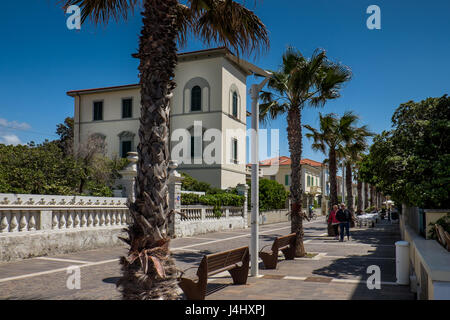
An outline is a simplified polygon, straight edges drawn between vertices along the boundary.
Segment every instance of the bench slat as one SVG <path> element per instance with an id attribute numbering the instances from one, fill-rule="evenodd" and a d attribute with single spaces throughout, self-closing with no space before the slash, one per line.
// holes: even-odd
<path id="1" fill-rule="evenodd" d="M 273 247 L 272 245 L 272 250 L 276 250 L 281 249 L 290 245 L 292 241 L 293 237 L 294 239 L 296 235 L 297 234 L 293 233 L 282 237 L 277 238 L 274 242 Z"/>
<path id="2" fill-rule="evenodd" d="M 236 249 L 225 252 L 222 252 L 206 256 L 208 273 L 213 272 L 217 270 L 222 269 L 226 270 L 230 266 L 234 267 L 237 263 L 242 262 L 244 256 L 248 250 L 248 246 Z"/>

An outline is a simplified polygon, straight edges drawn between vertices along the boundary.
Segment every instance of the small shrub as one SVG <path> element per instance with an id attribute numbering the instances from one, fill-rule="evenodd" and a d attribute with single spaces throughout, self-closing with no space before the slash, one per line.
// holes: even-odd
<path id="1" fill-rule="evenodd" d="M 181 201 L 182 205 L 202 205 L 218 207 L 226 206 L 239 207 L 244 205 L 245 197 L 237 195 L 228 193 L 219 193 L 217 194 L 212 194 L 201 196 L 194 194 L 181 194 Z"/>

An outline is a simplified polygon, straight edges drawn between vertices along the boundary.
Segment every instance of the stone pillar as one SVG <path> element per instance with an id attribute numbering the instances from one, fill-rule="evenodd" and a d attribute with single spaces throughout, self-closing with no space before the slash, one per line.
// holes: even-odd
<path id="1" fill-rule="evenodd" d="M 239 195 L 244 195 L 245 200 L 244 201 L 243 215 L 244 223 L 244 228 L 248 228 L 248 192 L 249 186 L 246 184 L 238 184 L 236 188 Z"/>
<path id="2" fill-rule="evenodd" d="M 175 211 L 170 217 L 168 225 L 168 236 L 172 237 L 176 237 L 179 232 L 177 232 L 180 225 L 181 219 L 180 215 L 176 213 L 181 211 L 181 182 L 184 178 L 177 172 L 176 168 L 178 167 L 177 161 L 171 160 L 169 164 L 169 168 L 170 168 L 168 185 L 169 193 L 169 211 Z"/>
<path id="3" fill-rule="evenodd" d="M 122 191 L 122 195 L 128 198 L 130 202 L 134 202 L 135 198 L 135 179 L 137 175 L 137 165 L 138 157 L 137 152 L 128 152 L 127 158 L 130 162 L 126 168 L 118 173 L 122 176 L 121 183 L 123 187 Z"/>

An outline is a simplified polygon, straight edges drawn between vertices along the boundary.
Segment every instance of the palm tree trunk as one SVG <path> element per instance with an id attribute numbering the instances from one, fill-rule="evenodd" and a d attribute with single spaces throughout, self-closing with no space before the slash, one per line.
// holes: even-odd
<path id="1" fill-rule="evenodd" d="M 337 182 L 337 171 L 336 156 L 336 152 L 334 148 L 330 146 L 329 153 L 329 167 L 330 173 L 329 177 L 330 181 L 330 207 L 331 209 L 333 205 L 338 205 L 338 201 Z"/>
<path id="2" fill-rule="evenodd" d="M 364 184 L 364 206 L 365 206 L 364 210 L 370 207 L 369 205 L 368 192 L 368 185 L 365 181 Z"/>
<path id="3" fill-rule="evenodd" d="M 128 257 L 122 257 L 120 261 L 123 275 L 118 284 L 121 288 L 123 299 L 177 299 L 176 267 L 169 251 L 169 239 L 167 235 L 168 207 L 168 189 L 167 185 L 169 158 L 169 103 L 175 84 L 173 80 L 177 59 L 175 12 L 178 0 L 144 0 L 143 25 L 140 37 L 139 52 L 134 56 L 140 59 L 141 111 L 139 134 L 140 142 L 137 148 L 139 159 L 137 165 L 137 175 L 135 187 L 136 199 L 130 206 L 132 221 L 127 230 L 129 239 L 124 239 L 130 246 Z"/>
<path id="4" fill-rule="evenodd" d="M 357 181 L 357 197 L 358 195 L 357 204 L 357 213 L 361 213 L 363 209 L 362 189 L 362 182 L 359 178 Z"/>
<path id="5" fill-rule="evenodd" d="M 287 130 L 291 160 L 291 180 L 290 193 L 292 201 L 291 218 L 291 232 L 297 234 L 296 243 L 296 257 L 302 257 L 306 255 L 306 253 L 303 242 L 304 233 L 303 228 L 303 220 L 301 212 L 302 204 L 302 193 L 303 193 L 301 181 L 301 170 L 302 140 L 301 115 L 300 109 L 297 107 L 291 107 L 288 113 L 287 121 L 288 125 Z"/>
<path id="6" fill-rule="evenodd" d="M 370 207 L 374 207 L 375 205 L 374 189 L 374 186 L 370 185 Z"/>
<path id="7" fill-rule="evenodd" d="M 347 199 L 347 205 L 348 209 L 352 214 L 354 213 L 353 198 L 352 178 L 352 170 L 350 162 L 347 162 L 346 165 L 346 174 L 345 179 L 346 179 Z"/>

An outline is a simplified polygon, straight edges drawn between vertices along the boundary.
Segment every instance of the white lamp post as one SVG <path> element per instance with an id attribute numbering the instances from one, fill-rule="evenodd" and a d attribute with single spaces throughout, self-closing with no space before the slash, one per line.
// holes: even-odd
<path id="1" fill-rule="evenodd" d="M 267 72 L 268 74 L 263 82 L 259 84 L 253 84 L 250 90 L 252 101 L 252 125 L 251 148 L 252 171 L 251 174 L 251 244 L 250 248 L 251 262 L 251 276 L 257 277 L 259 268 L 258 269 L 259 233 L 259 156 L 258 158 L 259 150 L 258 138 L 259 124 L 259 94 L 260 92 L 270 79 L 271 74 Z"/>

